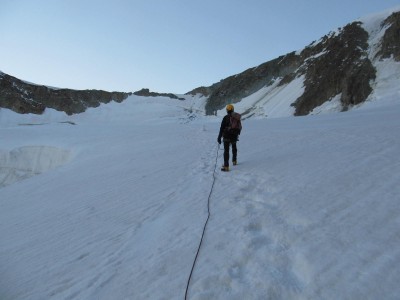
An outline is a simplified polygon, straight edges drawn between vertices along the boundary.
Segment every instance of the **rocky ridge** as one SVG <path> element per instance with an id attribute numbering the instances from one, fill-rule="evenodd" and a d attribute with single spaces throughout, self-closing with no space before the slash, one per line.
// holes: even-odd
<path id="1" fill-rule="evenodd" d="M 365 101 L 372 91 L 371 83 L 376 79 L 376 71 L 373 61 L 393 57 L 396 61 L 400 61 L 400 12 L 395 12 L 382 22 L 379 30 L 385 30 L 375 57 L 369 57 L 372 45 L 369 45 L 369 34 L 363 27 L 360 21 L 354 22 L 326 35 L 317 42 L 312 43 L 300 52 L 293 52 L 222 80 L 209 87 L 202 87 L 192 90 L 188 94 L 200 93 L 207 97 L 206 114 L 212 114 L 217 110 L 222 109 L 226 104 L 239 102 L 246 97 L 266 86 L 270 86 L 278 80 L 278 86 L 286 85 L 300 76 L 305 76 L 303 94 L 292 103 L 295 109 L 295 116 L 307 115 L 315 108 L 339 94 L 342 106 L 342 110 L 346 110 L 353 106 Z"/>
<path id="2" fill-rule="evenodd" d="M 162 93 L 152 92 L 148 89 L 144 88 L 140 90 L 133 93 L 134 95 L 148 97 L 158 97 L 156 96 L 167 97 L 173 99 L 181 100 L 185 100 L 185 98 L 179 97 L 177 95 L 170 93 Z"/>
<path id="3" fill-rule="evenodd" d="M 96 107 L 103 103 L 109 103 L 110 101 L 123 102 L 131 93 L 115 92 L 110 92 L 99 90 L 79 90 L 51 88 L 46 86 L 31 84 L 1 72 L 0 77 L 0 107 L 7 108 L 19 113 L 27 113 L 42 114 L 46 108 L 51 108 L 59 111 L 63 111 L 69 115 L 83 112 L 89 107 Z"/>

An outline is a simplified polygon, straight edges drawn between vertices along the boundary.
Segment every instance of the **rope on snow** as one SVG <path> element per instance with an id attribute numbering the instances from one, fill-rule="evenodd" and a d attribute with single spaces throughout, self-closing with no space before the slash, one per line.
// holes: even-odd
<path id="1" fill-rule="evenodd" d="M 185 296 L 185 300 L 187 300 L 189 287 L 192 276 L 197 260 L 204 237 L 207 225 L 211 214 L 210 213 L 210 201 L 213 190 L 215 184 L 216 176 L 215 177 L 216 172 L 218 157 L 220 146 L 218 145 L 215 163 L 213 175 L 213 180 L 209 195 L 208 196 L 207 206 L 208 208 L 208 215 L 206 221 L 204 225 L 202 234 L 195 258 L 194 259 L 189 277 L 187 281 Z"/>

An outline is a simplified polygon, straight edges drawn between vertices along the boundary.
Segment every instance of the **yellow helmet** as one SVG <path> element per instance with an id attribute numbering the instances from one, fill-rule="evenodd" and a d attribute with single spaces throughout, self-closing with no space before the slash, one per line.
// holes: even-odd
<path id="1" fill-rule="evenodd" d="M 226 110 L 229 111 L 234 111 L 234 106 L 232 104 L 228 104 L 226 107 Z"/>

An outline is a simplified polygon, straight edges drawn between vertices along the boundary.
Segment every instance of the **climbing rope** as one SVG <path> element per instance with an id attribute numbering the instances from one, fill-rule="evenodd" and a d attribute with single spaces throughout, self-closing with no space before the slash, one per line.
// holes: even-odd
<path id="1" fill-rule="evenodd" d="M 204 225 L 202 234 L 195 258 L 194 259 L 189 277 L 187 281 L 185 296 L 185 300 L 187 299 L 189 287 L 192 276 L 197 260 L 203 240 L 208 222 L 211 214 L 210 213 L 210 201 L 214 186 L 216 178 L 216 172 L 218 157 L 220 146 L 218 145 L 215 163 L 213 175 L 213 180 L 209 195 L 208 196 L 207 206 L 208 208 L 208 215 L 206 221 Z"/>

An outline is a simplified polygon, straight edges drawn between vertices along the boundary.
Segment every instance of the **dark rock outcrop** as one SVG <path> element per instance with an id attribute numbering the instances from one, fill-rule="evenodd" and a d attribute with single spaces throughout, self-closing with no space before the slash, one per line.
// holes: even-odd
<path id="1" fill-rule="evenodd" d="M 368 33 L 362 28 L 360 23 L 356 22 L 345 26 L 338 35 L 332 34 L 323 38 L 321 42 L 316 45 L 305 48 L 300 55 L 301 55 L 304 61 L 303 65 L 298 75 L 306 74 L 304 83 L 305 89 L 303 95 L 298 98 L 292 105 L 296 107 L 295 115 L 306 115 L 315 108 L 321 105 L 335 96 L 341 93 L 341 101 L 344 111 L 350 106 L 358 104 L 364 101 L 372 91 L 369 82 L 375 78 L 375 70 L 371 62 L 368 57 Z"/>
<path id="2" fill-rule="evenodd" d="M 381 50 L 376 55 L 382 58 L 388 58 L 393 56 L 396 61 L 400 61 L 400 12 L 395 12 L 382 23 L 381 28 L 388 27 L 386 30 L 382 40 L 382 45 Z"/>
<path id="3" fill-rule="evenodd" d="M 131 93 L 113 92 L 108 92 L 100 90 L 84 90 L 56 89 L 28 83 L 3 73 L 0 76 L 0 107 L 7 108 L 19 113 L 30 113 L 39 114 L 43 113 L 46 108 L 52 108 L 59 111 L 63 111 L 69 115 L 83 112 L 89 107 L 96 107 L 103 103 L 109 103 L 110 101 L 123 102 Z"/>
<path id="4" fill-rule="evenodd" d="M 164 93 L 150 92 L 150 90 L 145 88 L 142 89 L 133 93 L 134 95 L 148 97 L 158 97 L 156 96 L 168 97 L 172 99 L 183 100 L 185 100 L 185 98 L 181 98 L 174 94 L 170 93 Z"/>
<path id="5" fill-rule="evenodd" d="M 186 94 L 186 95 L 190 95 L 195 96 L 197 94 L 202 94 L 204 96 L 209 96 L 211 92 L 211 88 L 210 87 L 206 87 L 202 86 L 200 87 L 199 87 L 187 93 Z"/>

